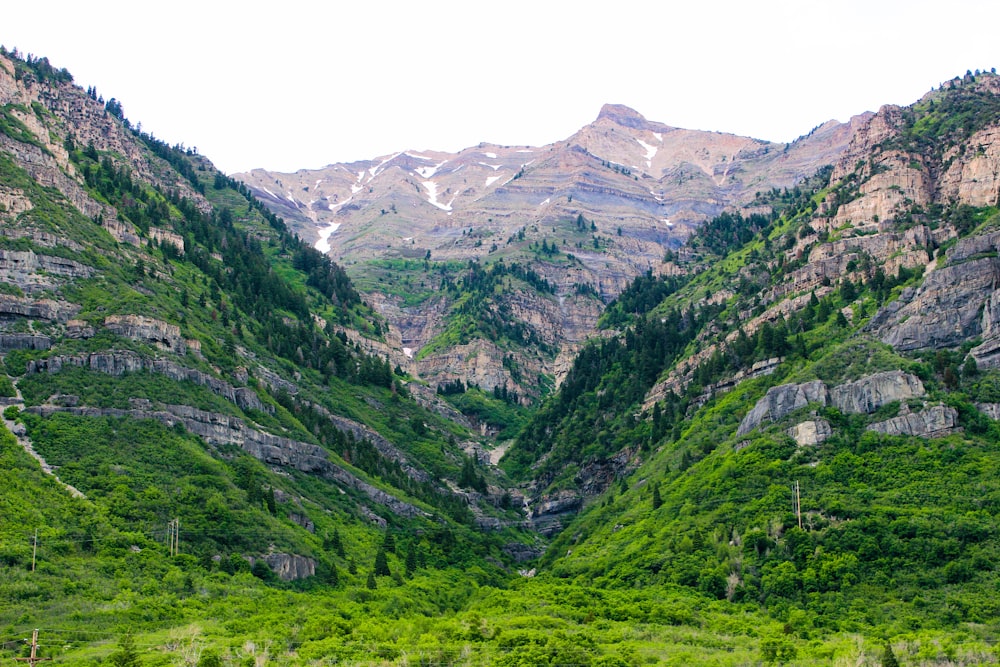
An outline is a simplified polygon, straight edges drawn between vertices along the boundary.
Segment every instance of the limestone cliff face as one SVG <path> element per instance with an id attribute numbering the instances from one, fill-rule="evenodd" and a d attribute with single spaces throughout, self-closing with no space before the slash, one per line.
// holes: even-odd
<path id="1" fill-rule="evenodd" d="M 874 374 L 830 388 L 822 381 L 816 380 L 800 384 L 788 384 L 772 387 L 744 417 L 737 431 L 737 436 L 746 435 L 766 422 L 777 422 L 793 412 L 810 404 L 829 405 L 846 414 L 869 414 L 890 403 L 925 396 L 925 390 L 919 378 L 901 371 L 889 371 Z"/>
<path id="2" fill-rule="evenodd" d="M 77 87 L 37 80 L 30 72 L 19 78 L 15 76 L 15 64 L 8 58 L 0 55 L 0 105 L 15 105 L 13 113 L 32 135 L 34 143 L 20 142 L 0 132 L 0 151 L 5 152 L 40 185 L 57 189 L 81 213 L 89 218 L 101 221 L 106 230 L 120 242 L 139 244 L 138 231 L 131 224 L 119 222 L 116 209 L 92 198 L 82 186 L 82 176 L 77 173 L 64 146 L 67 139 L 83 146 L 93 144 L 98 151 L 107 151 L 121 158 L 121 166 L 127 167 L 139 180 L 177 189 L 207 207 L 202 197 L 174 172 L 156 163 L 143 153 L 128 131 L 107 112 L 102 104 Z M 26 210 L 27 204 L 13 192 L 8 192 L 5 197 L 11 200 L 15 209 Z M 48 110 L 55 118 L 43 121 L 34 110 L 36 105 Z M 32 112 L 18 111 L 31 108 Z"/>
<path id="3" fill-rule="evenodd" d="M 905 291 L 898 300 L 887 305 L 871 321 L 868 328 L 885 342 L 901 350 L 914 350 L 952 347 L 986 332 L 989 342 L 997 337 L 993 292 L 1000 283 L 1000 262 L 995 255 L 1000 248 L 1000 232 L 990 232 L 961 240 L 944 255 L 945 266 L 930 273 L 918 288 Z M 981 355 L 984 366 L 992 364 L 985 354 Z"/>

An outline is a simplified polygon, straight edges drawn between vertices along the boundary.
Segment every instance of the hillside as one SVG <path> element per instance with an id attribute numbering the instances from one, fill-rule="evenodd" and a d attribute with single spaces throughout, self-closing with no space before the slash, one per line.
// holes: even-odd
<path id="1" fill-rule="evenodd" d="M 612 293 L 565 282 L 576 259 L 551 237 L 514 238 L 502 260 L 456 254 L 343 258 L 321 254 L 243 184 L 216 171 L 208 159 L 132 126 L 120 102 L 74 86 L 71 75 L 44 60 L 0 50 L 0 401 L 0 661 L 29 655 L 25 639 L 38 627 L 41 656 L 71 665 L 308 665 L 973 664 L 995 664 L 997 634 L 1000 366 L 996 278 L 1000 273 L 1000 79 L 988 72 L 957 78 L 908 107 L 887 106 L 846 126 L 824 125 L 777 156 L 763 149 L 726 176 L 738 200 L 711 200 L 682 243 L 659 239 L 660 265 L 635 265 Z M 613 105 L 571 141 L 576 145 L 636 145 L 652 171 L 689 168 L 701 135 L 653 123 Z M 545 160 L 510 183 L 511 190 L 542 180 L 578 182 Z M 397 317 L 404 311 L 428 338 L 408 359 Z M 587 303 L 574 346 L 548 325 Z M 566 219 L 566 229 L 595 238 L 599 205 Z M 687 167 L 639 144 L 657 133 Z M 654 177 L 603 167 L 619 188 Z M 753 142 L 718 134 L 718 158 Z M 758 188 L 743 176 L 749 172 L 789 183 Z"/>

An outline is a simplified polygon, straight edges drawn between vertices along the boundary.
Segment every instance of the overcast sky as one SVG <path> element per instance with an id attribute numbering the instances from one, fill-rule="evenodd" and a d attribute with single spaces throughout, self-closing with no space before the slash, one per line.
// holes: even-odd
<path id="1" fill-rule="evenodd" d="M 967 70 L 1000 68 L 1000 2 L 975 0 L 923 1 L 837 0 L 568 2 L 544 0 L 322 1 L 283 0 L 261 3 L 178 0 L 161 1 L 49 0 L 43 3 L 6 3 L 0 14 L 0 44 L 42 57 L 70 71 L 78 84 L 120 101 L 128 118 L 164 141 L 195 147 L 228 174 L 260 167 L 284 172 L 370 158 L 406 149 L 454 151 L 481 143 L 542 145 L 565 138 L 594 119 L 605 102 L 626 104 L 651 119 L 678 127 L 729 132 L 775 141 L 790 141 L 829 119 L 842 120 L 885 103 L 910 104 L 931 88 Z"/>

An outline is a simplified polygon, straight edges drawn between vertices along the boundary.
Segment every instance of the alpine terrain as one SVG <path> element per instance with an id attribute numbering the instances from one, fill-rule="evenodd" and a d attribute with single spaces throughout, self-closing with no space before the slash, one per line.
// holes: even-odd
<path id="1" fill-rule="evenodd" d="M 80 665 L 583 665 L 705 664 L 980 665 L 999 661 L 1000 520 L 1000 77 L 978 70 L 945 82 L 914 103 L 823 124 L 791 144 L 673 128 L 612 104 L 571 138 L 542 147 L 481 145 L 452 154 L 416 149 L 313 171 L 224 175 L 194 150 L 168 145 L 127 117 L 124 102 L 81 87 L 46 59 L 0 48 L 0 525 L 0 659 Z"/>

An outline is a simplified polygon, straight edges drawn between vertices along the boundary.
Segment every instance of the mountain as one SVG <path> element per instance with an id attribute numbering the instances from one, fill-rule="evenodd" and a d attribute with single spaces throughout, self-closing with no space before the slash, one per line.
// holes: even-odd
<path id="1" fill-rule="evenodd" d="M 1000 80 L 992 73 L 969 72 L 907 107 L 887 106 L 847 127 L 822 126 L 802 143 L 836 130 L 829 161 L 785 186 L 745 187 L 740 199 L 707 213 L 661 266 L 635 270 L 612 294 L 582 283 L 568 295 L 556 268 L 581 267 L 559 236 L 535 236 L 499 260 L 428 256 L 333 260 L 202 155 L 163 143 L 128 120 L 120 102 L 80 88 L 46 60 L 0 50 L 0 386 L 5 427 L 0 435 L 0 660 L 39 654 L 67 664 L 432 664 L 491 665 L 784 664 L 990 664 L 997 638 L 1000 360 L 995 276 L 1000 275 Z M 543 306 L 576 298 L 594 310 L 574 347 L 545 329 Z M 683 154 L 686 131 L 669 132 L 623 108 L 607 107 L 593 127 L 607 124 L 607 137 L 654 130 Z M 437 329 L 408 365 L 388 303 Z M 619 236 L 595 234 L 599 209 L 568 218 L 564 228 L 611 248 Z M 428 383 L 412 373 L 435 353 L 450 367 Z M 603 167 L 621 188 L 647 177 Z M 498 362 L 504 382 L 474 382 Z M 535 178 L 529 166 L 511 190 Z M 551 383 L 558 355 L 562 383 Z"/>
<path id="2" fill-rule="evenodd" d="M 777 144 L 727 134 L 685 130 L 646 120 L 638 112 L 620 105 L 605 105 L 595 121 L 567 139 L 542 147 L 481 145 L 455 153 L 405 151 L 367 161 L 283 174 L 260 170 L 234 175 L 276 214 L 282 216 L 298 234 L 341 263 L 391 327 L 396 363 L 435 387 L 457 382 L 514 393 L 533 402 L 560 381 L 579 344 L 594 332 L 602 307 L 640 273 L 676 270 L 664 262 L 664 249 L 678 249 L 697 226 L 731 206 L 749 203 L 757 192 L 794 186 L 822 166 L 836 161 L 865 114 L 843 124 L 829 121 L 791 144 Z M 522 282 L 514 294 L 494 289 L 489 304 L 474 307 L 473 318 L 517 319 L 527 326 L 523 332 L 469 331 L 463 276 L 469 262 L 496 267 L 501 260 L 528 268 L 547 283 L 545 290 Z M 439 291 L 443 277 L 460 288 L 458 293 Z M 455 364 L 456 359 L 475 359 L 475 363 Z"/>
<path id="3" fill-rule="evenodd" d="M 83 610 L 105 601 L 123 612 L 91 617 L 85 626 L 103 635 L 113 623 L 140 624 L 147 601 L 122 602 L 141 587 L 170 607 L 168 596 L 203 590 L 212 576 L 252 575 L 276 585 L 332 590 L 339 585 L 358 589 L 422 572 L 470 586 L 502 578 L 521 558 L 539 553 L 539 539 L 525 530 L 510 494 L 479 460 L 485 456 L 472 425 L 436 395 L 414 383 L 378 353 L 386 323 L 366 305 L 340 267 L 296 237 L 246 190 L 192 151 L 166 145 L 127 121 L 120 102 L 74 86 L 71 75 L 42 60 L 2 51 L 0 61 L 0 345 L 5 425 L 3 444 L 3 627 L 61 617 L 45 600 Z M 47 547 L 24 551 L 23 527 L 29 526 Z"/>

